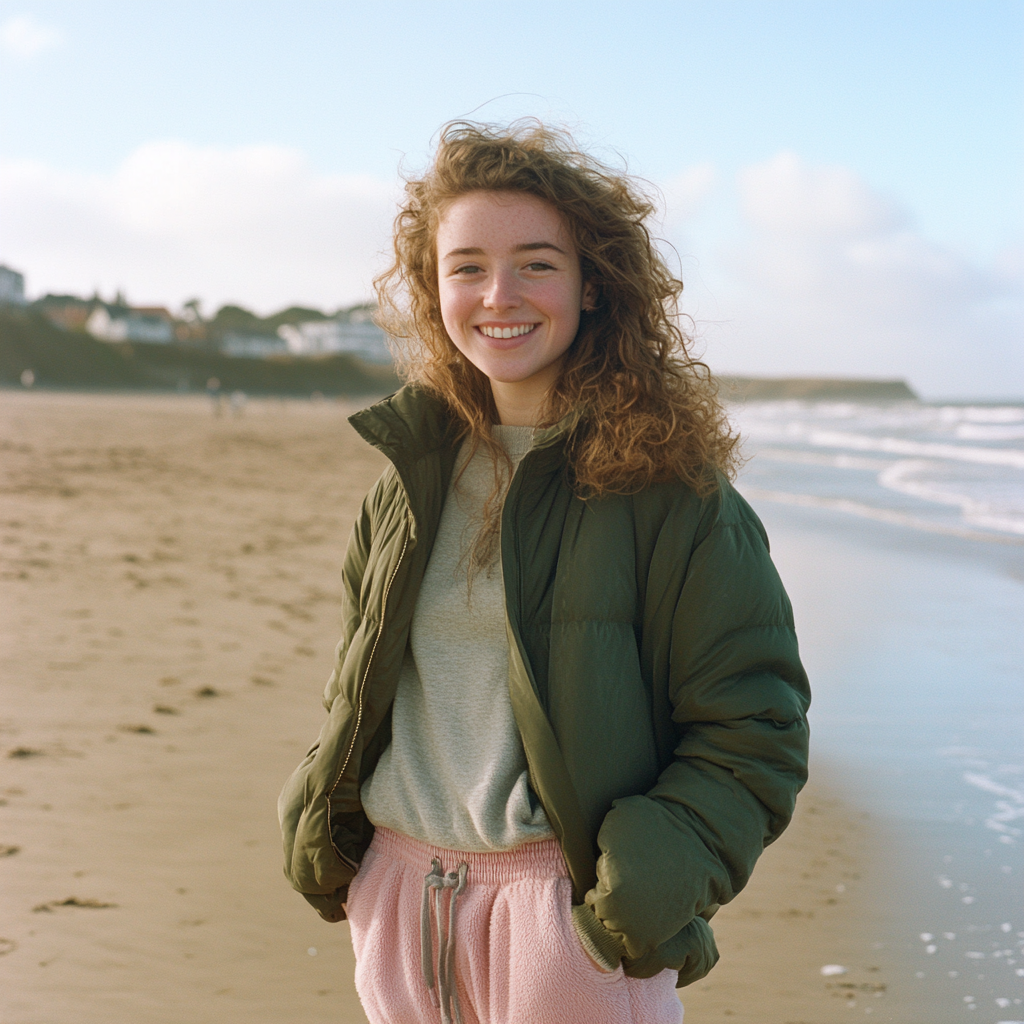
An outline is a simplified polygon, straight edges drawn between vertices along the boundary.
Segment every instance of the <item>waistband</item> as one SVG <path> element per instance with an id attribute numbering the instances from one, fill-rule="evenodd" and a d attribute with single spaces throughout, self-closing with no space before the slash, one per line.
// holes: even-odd
<path id="1" fill-rule="evenodd" d="M 377 827 L 370 847 L 375 853 L 384 854 L 402 861 L 415 870 L 422 872 L 429 871 L 432 859 L 437 859 L 446 871 L 454 869 L 460 863 L 467 864 L 470 883 L 501 885 L 528 879 L 569 877 L 559 842 L 555 839 L 548 839 L 522 845 L 511 850 L 482 853 L 452 850 L 431 845 L 383 827 Z"/>

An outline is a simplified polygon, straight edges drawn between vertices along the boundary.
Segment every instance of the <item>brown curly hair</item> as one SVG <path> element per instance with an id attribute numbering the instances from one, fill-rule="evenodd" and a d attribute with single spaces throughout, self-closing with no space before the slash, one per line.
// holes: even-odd
<path id="1" fill-rule="evenodd" d="M 593 309 L 582 314 L 579 331 L 565 357 L 559 377 L 549 392 L 542 425 L 552 425 L 571 413 L 582 413 L 567 446 L 570 470 L 580 494 L 634 493 L 653 483 L 679 477 L 703 495 L 715 490 L 715 469 L 732 477 L 737 463 L 737 439 L 729 427 L 708 367 L 691 355 L 691 339 L 679 328 L 677 301 L 684 285 L 669 270 L 646 225 L 655 208 L 641 183 L 606 166 L 579 150 L 570 134 L 527 119 L 505 126 L 458 121 L 443 126 L 432 165 L 425 175 L 407 180 L 404 200 L 394 222 L 394 263 L 375 279 L 379 321 L 391 337 L 402 375 L 442 397 L 463 425 L 463 434 L 492 452 L 496 465 L 496 489 L 503 452 L 489 432 L 497 417 L 488 378 L 462 355 L 445 332 L 440 309 L 436 239 L 438 223 L 453 200 L 475 191 L 523 193 L 545 200 L 562 214 L 579 256 L 583 279 L 597 290 Z M 484 514 L 489 518 L 501 496 L 494 494 Z"/>

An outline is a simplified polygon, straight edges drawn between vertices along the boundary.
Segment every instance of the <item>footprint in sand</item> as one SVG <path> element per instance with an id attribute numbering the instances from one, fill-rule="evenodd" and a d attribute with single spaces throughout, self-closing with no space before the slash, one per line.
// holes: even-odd
<path id="1" fill-rule="evenodd" d="M 119 907 L 116 903 L 104 902 L 93 899 L 80 899 L 76 897 L 69 897 L 64 900 L 55 900 L 33 906 L 33 912 L 52 912 L 55 908 L 68 907 L 88 909 L 106 909 Z"/>

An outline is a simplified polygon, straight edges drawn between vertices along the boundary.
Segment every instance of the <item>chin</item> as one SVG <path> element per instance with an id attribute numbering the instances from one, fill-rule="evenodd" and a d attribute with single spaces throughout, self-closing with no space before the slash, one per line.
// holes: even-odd
<path id="1" fill-rule="evenodd" d="M 481 368 L 489 380 L 497 383 L 509 385 L 523 383 L 530 380 L 542 371 L 517 371 L 505 369 L 497 369 L 489 373 L 487 369 Z"/>
<path id="2" fill-rule="evenodd" d="M 504 384 L 511 384 L 520 383 L 525 380 L 529 379 L 530 374 L 518 373 L 507 370 L 494 370 L 489 372 L 486 368 L 481 368 L 482 372 L 492 381 Z"/>

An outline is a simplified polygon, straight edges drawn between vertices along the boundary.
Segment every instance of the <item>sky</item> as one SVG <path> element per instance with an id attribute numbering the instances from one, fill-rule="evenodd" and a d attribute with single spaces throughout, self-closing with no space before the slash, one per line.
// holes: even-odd
<path id="1" fill-rule="evenodd" d="M 659 197 L 658 235 L 685 282 L 684 305 L 704 357 L 718 372 L 904 377 L 926 397 L 1024 396 L 1024 0 L 710 0 L 477 3 L 359 2 L 125 2 L 0 0 L 0 261 L 25 273 L 29 295 L 125 291 L 130 301 L 171 306 L 199 296 L 207 312 L 230 300 L 265 313 L 292 303 L 333 308 L 366 299 L 386 253 L 401 176 L 424 168 L 440 124 L 457 117 L 500 122 L 528 114 L 570 128 L 584 148 L 648 181 Z"/>

